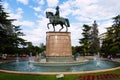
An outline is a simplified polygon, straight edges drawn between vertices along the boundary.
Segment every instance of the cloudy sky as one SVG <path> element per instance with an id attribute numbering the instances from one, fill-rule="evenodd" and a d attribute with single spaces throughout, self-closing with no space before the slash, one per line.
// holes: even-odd
<path id="1" fill-rule="evenodd" d="M 52 31 L 53 29 L 51 25 L 49 30 L 48 30 L 46 25 L 49 21 L 46 17 L 45 12 L 48 11 L 55 13 L 55 8 L 58 4 L 60 7 L 60 16 L 63 17 L 68 18 L 70 22 L 69 32 L 71 32 L 71 38 L 72 44 L 73 46 L 80 45 L 78 39 L 82 38 L 82 35 L 81 35 L 83 27 L 81 26 L 84 24 L 92 25 L 95 19 L 97 21 L 99 32 L 99 34 L 103 33 L 106 31 L 106 27 L 107 27 L 111 26 L 112 22 L 112 20 L 111 18 L 120 14 L 120 4 L 119 0 L 2 0 L 3 2 L 3 6 L 8 13 L 10 13 L 10 18 L 14 19 L 18 19 L 12 23 L 16 25 L 21 25 L 22 32 L 26 35 L 22 37 L 24 38 L 24 39 L 31 42 L 35 45 L 39 45 L 41 43 L 46 43 L 46 33 L 47 31 Z M 57 26 L 57 30 L 59 30 L 61 26 Z M 65 29 L 61 30 L 64 31 L 65 31 Z"/>

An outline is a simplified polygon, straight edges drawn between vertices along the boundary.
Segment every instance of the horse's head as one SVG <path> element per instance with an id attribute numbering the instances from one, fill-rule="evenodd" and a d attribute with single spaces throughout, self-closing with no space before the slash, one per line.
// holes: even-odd
<path id="1" fill-rule="evenodd" d="M 46 18 L 51 17 L 49 16 L 54 16 L 52 12 L 46 12 Z"/>

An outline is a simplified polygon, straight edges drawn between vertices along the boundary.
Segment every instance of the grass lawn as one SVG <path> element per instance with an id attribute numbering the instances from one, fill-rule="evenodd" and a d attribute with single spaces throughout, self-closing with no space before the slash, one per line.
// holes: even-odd
<path id="1" fill-rule="evenodd" d="M 55 75 L 50 76 L 46 75 L 25 75 L 15 74 L 1 73 L 0 74 L 0 80 L 57 80 Z M 84 74 L 80 75 L 82 74 L 78 74 L 76 75 L 65 75 L 63 79 L 60 80 L 75 80 L 80 76 L 84 76 L 89 74 Z M 118 70 L 108 72 L 100 73 L 91 74 L 89 75 L 94 75 L 107 74 L 120 74 L 120 69 Z M 120 79 L 114 79 L 116 80 L 120 80 Z M 113 80 L 113 79 L 112 78 L 112 80 Z"/>

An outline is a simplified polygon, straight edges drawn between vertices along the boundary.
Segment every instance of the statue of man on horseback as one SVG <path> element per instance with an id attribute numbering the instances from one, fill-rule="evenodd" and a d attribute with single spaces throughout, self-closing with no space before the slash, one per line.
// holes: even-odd
<path id="1" fill-rule="evenodd" d="M 61 26 L 61 30 L 60 28 L 59 33 L 64 27 L 65 25 L 66 29 L 66 33 L 68 31 L 68 27 L 70 27 L 69 20 L 66 18 L 60 17 L 59 10 L 59 6 L 56 7 L 56 12 L 54 16 L 53 12 L 46 12 L 46 17 L 49 18 L 49 23 L 48 22 L 47 26 L 49 30 L 49 24 L 52 24 L 54 31 L 55 33 L 55 26 L 59 24 Z"/>

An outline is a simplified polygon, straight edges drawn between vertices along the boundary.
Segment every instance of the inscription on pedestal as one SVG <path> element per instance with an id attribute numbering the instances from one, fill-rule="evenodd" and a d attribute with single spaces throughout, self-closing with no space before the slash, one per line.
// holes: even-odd
<path id="1" fill-rule="evenodd" d="M 70 32 L 47 32 L 46 43 L 46 56 L 48 57 L 52 57 L 56 56 L 56 57 L 60 56 L 61 57 L 62 56 L 66 57 L 64 56 L 72 56 L 71 41 Z"/>

